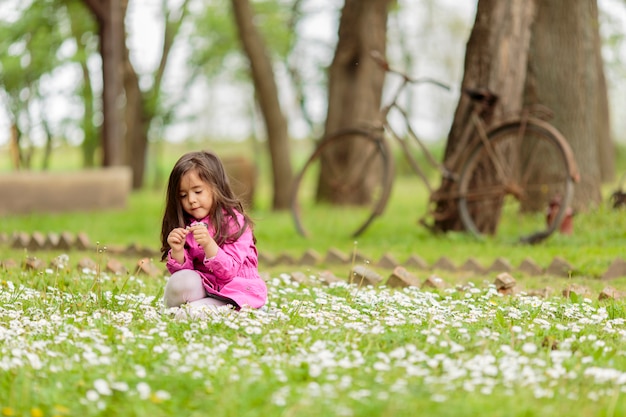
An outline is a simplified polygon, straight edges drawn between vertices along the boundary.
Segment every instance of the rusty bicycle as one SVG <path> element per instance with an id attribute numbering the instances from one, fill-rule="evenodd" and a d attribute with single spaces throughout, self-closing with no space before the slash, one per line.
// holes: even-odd
<path id="1" fill-rule="evenodd" d="M 497 104 L 497 95 L 485 89 L 467 89 L 463 91 L 472 101 L 472 110 L 467 127 L 460 138 L 455 152 L 441 164 L 416 133 L 404 108 L 399 104 L 401 95 L 408 86 L 425 83 L 447 88 L 444 84 L 430 78 L 413 78 L 391 67 L 381 54 L 372 51 L 372 57 L 386 73 L 400 77 L 401 81 L 380 110 L 377 121 L 330 134 L 319 141 L 295 178 L 291 196 L 291 210 L 297 232 L 305 237 L 322 230 L 321 223 L 330 230 L 348 230 L 353 237 L 360 236 L 385 209 L 390 197 L 394 179 L 395 151 L 399 150 L 415 174 L 420 178 L 430 194 L 427 212 L 420 220 L 423 224 L 428 216 L 440 220 L 446 216 L 458 215 L 465 230 L 477 237 L 500 232 L 524 242 L 536 243 L 546 238 L 556 230 L 566 214 L 579 174 L 571 148 L 561 133 L 541 117 L 549 112 L 544 107 L 526 109 L 519 115 L 488 125 L 482 116 Z M 423 161 L 436 170 L 442 180 L 452 182 L 446 193 L 435 189 L 423 166 Z M 392 124 L 390 111 L 397 111 L 404 123 L 404 135 Z M 560 202 L 558 209 L 547 222 L 545 209 L 555 198 Z M 498 217 L 496 229 L 485 225 L 485 212 Z M 422 153 L 422 162 L 414 155 L 416 145 Z M 449 209 L 441 212 L 442 200 Z"/>

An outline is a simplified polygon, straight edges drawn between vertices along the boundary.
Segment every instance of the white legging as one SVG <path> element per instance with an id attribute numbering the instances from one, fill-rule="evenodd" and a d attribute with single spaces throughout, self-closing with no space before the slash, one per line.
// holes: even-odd
<path id="1" fill-rule="evenodd" d="M 181 270 L 172 274 L 165 287 L 164 294 L 164 302 L 167 307 L 178 307 L 186 303 L 193 307 L 208 306 L 218 307 L 230 304 L 229 303 L 212 297 L 208 297 L 202 283 L 202 278 L 199 273 L 193 270 Z"/>

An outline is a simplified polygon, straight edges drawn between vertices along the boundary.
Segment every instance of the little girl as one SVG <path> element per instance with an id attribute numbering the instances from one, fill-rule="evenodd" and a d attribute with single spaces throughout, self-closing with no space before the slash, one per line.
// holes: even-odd
<path id="1" fill-rule="evenodd" d="M 267 287 L 259 275 L 256 242 L 252 229 L 253 223 L 232 191 L 222 163 L 216 155 L 210 152 L 201 151 L 187 153 L 178 160 L 170 174 L 166 198 L 166 204 L 161 233 L 162 258 L 171 274 L 164 291 L 164 301 L 167 307 L 177 307 L 187 303 L 191 308 L 205 306 L 212 308 L 229 305 L 237 309 L 246 306 L 259 309 L 266 303 Z"/>

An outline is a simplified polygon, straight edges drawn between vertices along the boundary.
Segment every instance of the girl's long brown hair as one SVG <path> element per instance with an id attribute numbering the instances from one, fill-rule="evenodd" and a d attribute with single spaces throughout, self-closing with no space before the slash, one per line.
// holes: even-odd
<path id="1" fill-rule="evenodd" d="M 169 178 L 166 196 L 166 202 L 161 231 L 161 260 L 165 260 L 170 249 L 167 238 L 172 229 L 179 227 L 186 227 L 193 219 L 183 210 L 179 195 L 180 182 L 183 176 L 191 171 L 195 171 L 200 179 L 211 185 L 214 201 L 209 217 L 215 231 L 214 239 L 218 245 L 237 240 L 248 227 L 253 228 L 253 222 L 244 210 L 242 203 L 233 192 L 223 165 L 218 156 L 208 151 L 199 151 L 186 153 L 175 163 Z M 228 223 L 231 218 L 236 222 L 236 212 L 242 213 L 245 223 L 233 232 L 229 234 Z"/>

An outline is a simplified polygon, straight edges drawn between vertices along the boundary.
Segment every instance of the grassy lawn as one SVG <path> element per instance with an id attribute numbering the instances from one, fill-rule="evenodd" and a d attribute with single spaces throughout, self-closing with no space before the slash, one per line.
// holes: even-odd
<path id="1" fill-rule="evenodd" d="M 517 244 L 515 237 L 506 236 L 480 241 L 462 233 L 434 235 L 416 222 L 424 212 L 425 191 L 411 179 L 403 178 L 396 181 L 391 201 L 386 211 L 363 235 L 356 239 L 350 237 L 347 232 L 339 227 L 324 234 L 315 234 L 308 239 L 297 235 L 289 211 L 275 212 L 268 209 L 269 192 L 261 188 L 259 201 L 251 212 L 256 224 L 255 230 L 259 250 L 275 257 L 284 253 L 298 259 L 310 248 L 323 255 L 332 247 L 348 254 L 358 251 L 375 262 L 388 252 L 402 263 L 412 255 L 418 255 L 432 265 L 443 255 L 460 267 L 470 256 L 487 268 L 499 257 L 507 259 L 513 266 L 517 266 L 526 258 L 530 258 L 545 269 L 556 256 L 566 259 L 573 266 L 572 277 L 599 278 L 616 258 L 623 257 L 626 244 L 626 217 L 622 211 L 612 209 L 605 204 L 590 213 L 579 213 L 574 217 L 574 235 L 556 234 L 543 243 L 533 246 Z M 0 231 L 10 238 L 12 232 L 73 233 L 85 232 L 94 245 L 124 247 L 134 244 L 156 250 L 160 247 L 160 228 L 164 195 L 164 190 L 145 190 L 131 195 L 126 210 L 88 213 L 83 212 L 62 214 L 35 214 L 4 216 L 0 219 Z M 23 257 L 22 251 L 11 251 L 6 244 L 1 250 L 13 257 Z"/>
<path id="2" fill-rule="evenodd" d="M 4 272 L 0 285 L 0 413 L 5 416 L 206 415 L 208 409 L 215 416 L 412 416 L 418 410 L 426 415 L 537 416 L 551 415 L 586 416 L 617 416 L 626 414 L 626 307 L 623 302 L 558 297 L 500 296 L 492 285 L 470 285 L 462 289 L 424 291 L 414 287 L 397 290 L 349 285 L 298 284 L 279 273 L 268 275 L 269 305 L 261 311 L 221 311 L 205 319 L 176 321 L 163 311 L 159 295 L 165 280 L 134 275 L 118 276 L 86 270 L 62 269 L 38 273 Z"/>
<path id="3" fill-rule="evenodd" d="M 402 261 L 415 254 L 432 264 L 444 255 L 458 266 L 471 257 L 486 267 L 502 256 L 515 266 L 528 257 L 544 268 L 558 255 L 574 265 L 569 278 L 515 276 L 522 288 L 553 287 L 556 291 L 548 298 L 500 295 L 493 286 L 494 273 L 472 278 L 443 271 L 414 271 L 421 280 L 435 272 L 451 285 L 445 289 L 432 290 L 361 287 L 345 282 L 328 286 L 319 282 L 319 271 L 329 268 L 338 276 L 347 277 L 347 266 L 320 265 L 316 267 L 260 265 L 270 290 L 267 308 L 257 311 L 222 311 L 202 320 L 175 320 L 164 312 L 160 298 L 167 277 L 150 278 L 135 271 L 136 258 L 123 259 L 131 272 L 118 275 L 104 271 L 103 265 L 112 256 L 104 247 L 138 245 L 158 249 L 164 189 L 154 186 L 133 194 L 125 211 L 7 216 L 0 218 L 0 233 L 9 236 L 14 232 L 85 232 L 100 251 L 68 251 L 65 267 L 30 271 L 19 268 L 0 269 L 0 416 L 167 416 L 178 414 L 193 416 L 387 416 L 435 415 L 528 416 L 620 416 L 626 414 L 626 303 L 622 300 L 598 301 L 596 292 L 608 284 L 626 292 L 626 279 L 603 282 L 600 278 L 614 259 L 623 257 L 626 244 L 626 215 L 603 204 L 591 213 L 577 213 L 572 236 L 556 235 L 537 246 L 521 246 L 506 237 L 479 242 L 461 233 L 434 236 L 415 222 L 424 211 L 425 191 L 414 179 L 399 178 L 388 210 L 356 241 L 340 231 L 305 239 L 296 234 L 289 213 L 269 211 L 270 194 L 266 184 L 260 184 L 253 212 L 259 250 L 275 256 L 285 253 L 297 258 L 310 248 L 322 254 L 334 247 L 347 254 L 357 251 L 371 259 L 370 268 L 385 253 Z M 4 245 L 0 245 L 0 260 L 38 256 L 47 263 L 62 252 L 54 251 L 31 253 Z M 560 289 L 571 282 L 592 287 L 594 296 L 562 298 Z M 88 255 L 100 265 L 95 270 L 75 268 L 77 261 Z M 288 278 L 296 270 L 304 271 L 313 281 L 302 285 Z M 175 160 L 179 152 L 163 153 Z M 615 185 L 606 185 L 605 197 Z"/>
<path id="4" fill-rule="evenodd" d="M 222 155 L 243 154 L 253 158 L 259 167 L 261 174 L 256 193 L 255 206 L 251 213 L 256 222 L 256 233 L 259 251 L 275 256 L 286 253 L 298 259 L 307 249 L 313 249 L 323 255 L 332 247 L 349 254 L 356 250 L 375 262 L 385 253 L 391 253 L 400 263 L 412 255 L 418 255 L 431 264 L 443 256 L 450 258 L 456 265 L 461 265 L 471 256 L 487 267 L 500 257 L 507 258 L 514 267 L 528 256 L 545 269 L 556 255 L 562 257 L 572 264 L 574 277 L 599 278 L 615 258 L 623 256 L 626 243 L 626 217 L 623 212 L 609 208 L 608 197 L 616 187 L 616 183 L 605 185 L 603 203 L 590 213 L 577 213 L 574 219 L 574 233 L 570 236 L 556 234 L 540 245 L 532 246 L 516 244 L 516 237 L 504 234 L 500 237 L 479 242 L 463 233 L 452 233 L 435 236 L 416 222 L 425 213 L 426 189 L 415 177 L 398 174 L 389 204 L 384 214 L 358 239 L 351 238 L 346 231 L 340 227 L 325 230 L 324 234 L 315 234 L 309 239 L 303 238 L 296 233 L 289 211 L 275 212 L 270 209 L 272 195 L 268 184 L 269 172 L 263 152 L 252 153 L 250 143 L 226 144 L 217 143 L 210 146 Z M 86 233 L 93 244 L 99 242 L 100 246 L 126 246 L 134 244 L 158 250 L 161 219 L 164 201 L 164 184 L 171 166 L 183 152 L 204 147 L 197 144 L 169 145 L 165 148 L 155 148 L 148 163 L 146 189 L 131 194 L 126 210 L 88 213 L 6 215 L 0 218 L 0 232 L 9 237 L 13 232 L 26 232 L 59 233 L 65 231 Z M 74 148 L 61 151 L 63 158 L 52 158 L 52 169 L 78 169 L 79 161 Z M 617 174 L 626 173 L 626 158 L 622 148 L 618 148 Z M 0 171 L 11 169 L 6 153 L 0 154 Z M 9 251 L 6 246 L 0 248 L 7 256 L 20 257 L 24 254 Z M 306 150 L 300 145 L 293 147 L 296 155 L 305 154 Z M 331 221 L 323 216 L 318 220 L 322 224 Z M 407 168 L 400 165 L 396 171 L 406 172 Z M 34 166 L 39 160 L 34 156 Z"/>

